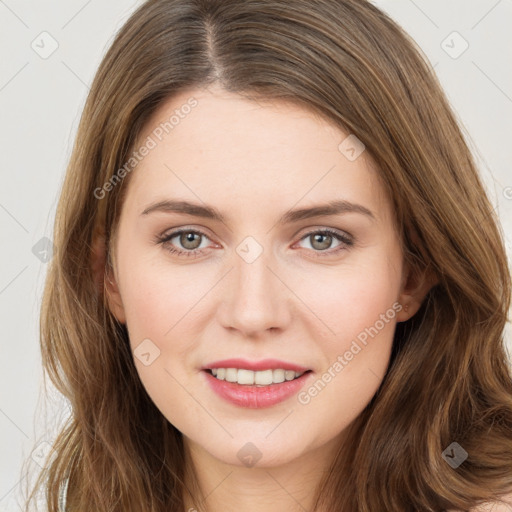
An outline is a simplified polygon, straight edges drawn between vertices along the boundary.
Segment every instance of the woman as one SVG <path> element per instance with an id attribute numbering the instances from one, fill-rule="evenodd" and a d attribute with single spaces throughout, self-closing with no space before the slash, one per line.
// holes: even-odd
<path id="1" fill-rule="evenodd" d="M 497 510 L 512 502 L 512 383 L 502 337 L 510 300 L 510 279 L 502 238 L 470 153 L 439 84 L 409 38 L 383 12 L 362 0 L 208 0 L 149 0 L 138 9 L 121 30 L 101 64 L 85 107 L 56 215 L 54 256 L 45 289 L 41 343 L 45 368 L 55 385 L 71 402 L 74 414 L 54 444 L 57 455 L 45 472 L 49 511 L 66 510 L 159 511 L 226 510 L 393 511 Z"/>

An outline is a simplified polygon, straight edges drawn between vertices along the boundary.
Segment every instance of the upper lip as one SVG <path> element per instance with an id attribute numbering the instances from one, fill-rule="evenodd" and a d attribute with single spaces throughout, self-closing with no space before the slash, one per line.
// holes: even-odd
<path id="1" fill-rule="evenodd" d="M 230 359 L 220 360 L 209 363 L 201 368 L 203 370 L 218 368 L 230 368 L 245 369 L 255 371 L 260 371 L 270 369 L 277 369 L 292 370 L 298 372 L 304 372 L 309 370 L 309 368 L 296 364 L 276 359 L 265 359 L 257 361 L 251 361 L 240 358 L 232 358 Z"/>

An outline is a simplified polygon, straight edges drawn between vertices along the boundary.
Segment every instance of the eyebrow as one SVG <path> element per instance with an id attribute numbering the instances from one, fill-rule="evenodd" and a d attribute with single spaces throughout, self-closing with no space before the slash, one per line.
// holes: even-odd
<path id="1" fill-rule="evenodd" d="M 288 211 L 278 220 L 277 224 L 293 223 L 302 220 L 317 217 L 348 213 L 358 213 L 366 216 L 375 221 L 375 216 L 367 207 L 344 200 L 334 200 L 327 203 L 305 208 L 301 208 Z M 180 200 L 163 200 L 148 206 L 140 215 L 146 215 L 157 211 L 161 212 L 182 213 L 198 217 L 205 218 L 225 223 L 225 217 L 215 208 L 211 206 Z"/>

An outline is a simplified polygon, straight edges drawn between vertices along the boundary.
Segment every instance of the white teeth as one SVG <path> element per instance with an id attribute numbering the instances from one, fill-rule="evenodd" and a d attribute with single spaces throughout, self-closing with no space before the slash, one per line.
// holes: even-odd
<path id="1" fill-rule="evenodd" d="M 262 371 L 253 371 L 245 369 L 227 368 L 215 368 L 210 371 L 217 379 L 244 385 L 266 386 L 267 385 L 281 383 L 285 381 L 290 381 L 302 375 L 305 372 L 296 372 L 292 370 L 276 369 L 270 369 Z"/>
<path id="2" fill-rule="evenodd" d="M 253 372 L 254 374 L 254 380 L 256 385 L 268 385 L 272 384 L 273 374 L 273 372 L 270 368 L 269 370 Z"/>
<path id="3" fill-rule="evenodd" d="M 227 368 L 225 374 L 225 380 L 229 382 L 236 382 L 238 377 L 238 370 L 234 368 Z"/>
<path id="4" fill-rule="evenodd" d="M 296 377 L 294 376 L 296 376 L 294 371 L 287 370 L 286 372 L 285 370 L 285 378 L 287 381 L 292 380 Z"/>
<path id="5" fill-rule="evenodd" d="M 273 371 L 273 379 L 272 379 L 274 383 L 280 383 L 285 381 L 285 370 L 281 369 L 276 369 L 274 370 Z M 295 372 L 293 372 L 294 374 L 295 376 Z"/>
<path id="6" fill-rule="evenodd" d="M 255 377 L 255 373 L 252 371 L 244 369 L 239 369 L 237 372 L 237 380 L 236 380 L 239 384 L 252 385 L 254 384 Z"/>

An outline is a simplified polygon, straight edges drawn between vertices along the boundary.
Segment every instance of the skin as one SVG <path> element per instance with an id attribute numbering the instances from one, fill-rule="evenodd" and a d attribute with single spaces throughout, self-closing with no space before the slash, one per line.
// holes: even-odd
<path id="1" fill-rule="evenodd" d="M 131 175 L 114 244 L 114 269 L 108 285 L 109 307 L 120 322 L 126 323 L 133 351 L 147 338 L 161 353 L 148 367 L 133 357 L 141 381 L 164 417 L 183 433 L 185 445 L 197 471 L 209 510 L 288 511 L 310 509 L 314 490 L 346 430 L 374 396 L 387 370 L 396 322 L 407 320 L 417 311 L 430 286 L 415 281 L 406 269 L 393 221 L 391 204 L 377 178 L 378 171 L 366 152 L 351 162 L 337 148 L 348 135 L 332 123 L 288 102 L 256 102 L 216 88 L 187 90 L 161 105 L 140 136 L 141 142 L 193 96 L 199 104 L 141 160 Z M 245 409 L 228 403 L 211 391 L 200 368 L 213 360 L 235 357 L 250 359 L 276 358 L 302 365 L 314 370 L 307 387 L 323 375 L 364 329 L 371 326 L 397 302 L 408 306 L 387 323 L 308 404 L 300 404 L 296 396 L 269 408 Z M 306 219 L 280 226 L 276 221 L 289 210 L 323 203 L 340 198 L 363 206 L 373 213 L 374 218 L 355 212 Z M 226 218 L 225 222 L 162 210 L 141 214 L 149 205 L 166 199 L 177 199 L 215 206 Z M 250 264 L 235 251 L 248 235 L 259 243 L 263 252 Z M 155 239 L 182 226 L 205 233 L 188 242 L 176 236 L 165 245 Z M 254 444 L 262 456 L 253 467 L 246 467 L 236 455 L 248 441 Z M 328 227 L 353 238 L 351 247 L 333 237 L 331 243 L 311 235 Z M 198 246 L 203 252 L 195 258 L 169 253 L 169 246 L 187 252 Z M 187 497 L 186 510 L 199 505 Z"/>

